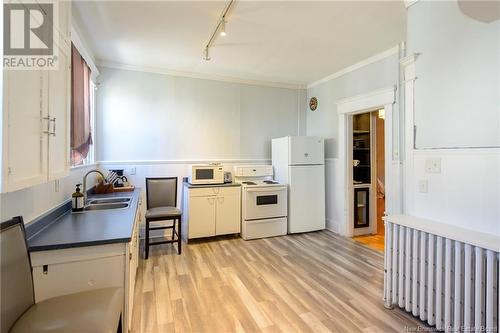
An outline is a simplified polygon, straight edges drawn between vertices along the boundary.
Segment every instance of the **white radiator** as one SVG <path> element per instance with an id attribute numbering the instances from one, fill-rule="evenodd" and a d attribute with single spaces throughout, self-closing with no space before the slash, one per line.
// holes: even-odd
<path id="1" fill-rule="evenodd" d="M 392 223 L 386 220 L 385 229 L 385 263 L 384 302 L 387 307 L 398 306 L 441 330 L 450 331 L 465 331 L 498 332 L 500 314 L 499 269 L 499 252 L 469 244 L 463 241 L 467 235 L 453 239 L 418 230 L 408 226 Z"/>

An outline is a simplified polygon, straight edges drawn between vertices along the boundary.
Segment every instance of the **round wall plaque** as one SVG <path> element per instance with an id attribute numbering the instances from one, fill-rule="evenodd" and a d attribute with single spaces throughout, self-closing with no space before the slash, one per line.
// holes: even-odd
<path id="1" fill-rule="evenodd" d="M 317 108 L 318 102 L 316 97 L 312 97 L 309 102 L 309 107 L 311 111 L 315 111 Z"/>

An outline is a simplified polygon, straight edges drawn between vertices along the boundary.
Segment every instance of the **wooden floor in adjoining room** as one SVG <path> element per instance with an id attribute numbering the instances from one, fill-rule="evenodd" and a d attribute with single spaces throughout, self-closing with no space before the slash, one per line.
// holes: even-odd
<path id="1" fill-rule="evenodd" d="M 406 327 L 426 326 L 412 316 L 398 309 L 385 310 L 382 300 L 383 278 L 383 254 L 351 240 L 325 231 L 249 241 L 233 237 L 191 242 L 183 247 L 182 255 L 177 255 L 170 244 L 153 247 L 148 261 L 141 259 L 135 292 L 132 332 L 329 332 L 404 332 Z"/>

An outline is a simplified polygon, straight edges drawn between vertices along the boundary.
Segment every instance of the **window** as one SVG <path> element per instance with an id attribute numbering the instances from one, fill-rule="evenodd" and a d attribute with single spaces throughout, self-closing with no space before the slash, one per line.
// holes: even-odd
<path id="1" fill-rule="evenodd" d="M 92 142 L 89 146 L 88 154 L 85 158 L 81 160 L 80 164 L 74 164 L 72 158 L 72 166 L 80 166 L 93 164 L 95 161 L 95 130 L 94 132 L 95 126 L 95 106 L 96 108 L 95 94 L 97 87 L 95 83 L 91 79 L 90 84 L 90 88 L 89 92 L 90 96 L 90 116 L 91 132 Z"/>
<path id="2" fill-rule="evenodd" d="M 95 85 L 91 78 L 91 71 L 88 65 L 81 55 L 76 47 L 72 44 L 71 102 L 71 165 L 74 166 L 86 165 L 94 162 L 93 132 L 95 121 Z"/>

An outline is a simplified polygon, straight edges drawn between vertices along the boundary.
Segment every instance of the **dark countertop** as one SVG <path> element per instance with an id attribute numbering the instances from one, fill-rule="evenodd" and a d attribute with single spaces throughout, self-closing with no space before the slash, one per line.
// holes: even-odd
<path id="1" fill-rule="evenodd" d="M 188 188 L 202 188 L 221 187 L 233 187 L 242 186 L 238 183 L 232 182 L 233 183 L 215 184 L 197 185 L 190 184 L 187 182 L 183 182 L 184 186 Z"/>
<path id="2" fill-rule="evenodd" d="M 141 190 L 137 188 L 132 192 L 118 192 L 109 194 L 97 195 L 89 195 L 87 199 L 94 198 L 127 197 L 133 198 L 128 208 L 112 210 L 90 211 L 75 213 L 68 211 L 61 215 L 35 234 L 28 238 L 28 246 L 30 251 L 39 251 L 79 247 L 117 243 L 126 243 L 130 241 L 132 236 L 136 212 L 140 197 Z"/>

